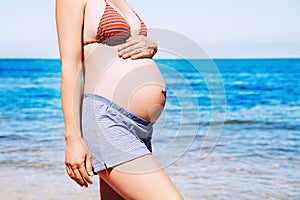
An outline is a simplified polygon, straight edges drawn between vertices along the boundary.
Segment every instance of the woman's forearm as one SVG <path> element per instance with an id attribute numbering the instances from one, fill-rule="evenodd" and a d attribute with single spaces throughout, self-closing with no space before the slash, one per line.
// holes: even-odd
<path id="1" fill-rule="evenodd" d="M 86 0 L 56 0 L 56 17 L 58 37 L 59 44 L 60 56 L 62 68 L 61 91 L 63 114 L 64 112 L 65 131 L 66 137 L 70 137 L 70 136 L 79 138 L 81 136 L 80 129 L 80 109 L 82 89 L 82 30 L 84 15 L 85 6 Z"/>
<path id="2" fill-rule="evenodd" d="M 65 138 L 77 138 L 81 137 L 80 124 L 80 112 L 82 93 L 82 64 L 75 64 L 78 66 L 65 66 L 62 63 L 62 68 L 61 89 L 62 107 L 64 115 L 65 131 Z"/>

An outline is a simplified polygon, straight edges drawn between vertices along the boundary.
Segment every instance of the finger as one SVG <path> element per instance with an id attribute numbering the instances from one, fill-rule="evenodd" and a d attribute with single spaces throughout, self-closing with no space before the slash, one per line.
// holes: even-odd
<path id="1" fill-rule="evenodd" d="M 66 165 L 66 169 L 67 173 L 72 180 L 73 178 L 74 180 L 75 176 L 71 167 L 69 166 L 71 165 Z"/>
<path id="2" fill-rule="evenodd" d="M 120 51 L 118 52 L 120 53 L 118 53 L 121 58 L 124 54 L 127 54 L 137 49 L 142 49 L 143 45 L 142 43 L 137 43 L 135 44 L 130 46 Z"/>
<path id="3" fill-rule="evenodd" d="M 79 169 L 73 169 L 74 174 L 75 176 L 74 180 L 82 187 L 88 187 L 87 183 L 86 183 L 82 177 L 80 172 Z"/>
<path id="4" fill-rule="evenodd" d="M 118 50 L 121 51 L 127 48 L 140 42 L 141 40 L 142 39 L 136 36 L 134 36 L 132 37 L 127 40 L 126 39 L 126 43 L 122 44 L 119 48 Z"/>
<path id="5" fill-rule="evenodd" d="M 153 55 L 148 53 L 150 52 L 145 52 L 143 51 L 139 53 L 131 56 L 131 59 L 136 60 L 134 59 L 145 58 L 151 58 L 152 56 Z"/>
<path id="6" fill-rule="evenodd" d="M 90 175 L 88 176 L 93 176 L 94 175 L 92 165 L 92 159 L 90 155 L 89 154 L 86 158 L 86 167 L 85 165 L 88 174 Z"/>
<path id="7" fill-rule="evenodd" d="M 131 59 L 136 60 L 134 59 L 144 58 L 144 52 L 141 52 L 139 53 L 132 56 L 131 55 Z"/>
<path id="8" fill-rule="evenodd" d="M 86 168 L 83 166 L 79 169 L 79 173 L 80 172 L 82 178 L 87 182 L 84 183 L 88 182 L 86 183 L 92 184 L 93 184 L 93 183 L 90 177 L 87 172 Z"/>
<path id="9" fill-rule="evenodd" d="M 127 42 L 121 45 L 118 49 L 118 51 L 121 51 L 133 45 L 138 43 L 138 41 L 134 40 L 129 41 L 131 42 Z"/>
<path id="10" fill-rule="evenodd" d="M 141 49 L 134 49 L 136 50 L 132 50 L 131 52 L 123 54 L 122 57 L 123 58 L 125 59 L 133 56 L 134 55 L 141 53 Z"/>
<path id="11" fill-rule="evenodd" d="M 71 171 L 67 165 L 66 166 L 66 171 L 69 176 L 71 176 Z"/>

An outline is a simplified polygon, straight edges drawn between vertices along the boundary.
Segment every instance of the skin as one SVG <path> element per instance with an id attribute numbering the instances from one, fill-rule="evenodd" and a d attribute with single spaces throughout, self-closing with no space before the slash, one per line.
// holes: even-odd
<path id="1" fill-rule="evenodd" d="M 144 36 L 140 35 L 132 37 L 126 42 L 126 43 L 120 46 L 119 51 L 119 56 L 125 59 L 130 57 L 130 58 L 134 59 L 145 58 L 152 58 L 153 56 L 157 51 L 157 47 L 156 43 L 152 40 Z"/>
<path id="2" fill-rule="evenodd" d="M 80 127 L 80 110 L 82 91 L 82 81 L 81 83 L 83 54 L 82 37 L 83 33 L 82 28 L 84 24 L 84 15 L 87 0 L 56 0 L 56 11 L 57 27 L 62 71 L 61 86 L 62 106 L 64 115 L 66 147 L 65 156 L 65 162 L 67 174 L 81 187 L 88 187 L 88 184 L 94 184 L 89 176 L 93 176 L 91 156 L 81 136 Z M 183 199 L 163 169 L 156 161 L 152 155 L 146 155 L 115 167 L 105 170 L 99 172 L 100 179 L 100 183 L 104 181 L 107 184 L 100 184 L 101 190 L 101 199 L 111 199 L 114 194 L 117 199 L 122 199 L 121 197 L 128 199 Z M 129 59 L 152 58 L 157 50 L 157 44 L 152 40 L 143 36 L 133 36 L 124 44 L 118 47 L 118 56 L 124 59 Z M 128 11 L 128 7 L 126 11 L 126 2 L 121 0 L 117 1 L 111 0 L 110 2 L 121 10 L 125 15 Z"/>

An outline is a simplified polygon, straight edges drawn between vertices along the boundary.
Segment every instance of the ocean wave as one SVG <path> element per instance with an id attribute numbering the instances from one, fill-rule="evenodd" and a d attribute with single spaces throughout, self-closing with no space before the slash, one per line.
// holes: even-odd
<path id="1" fill-rule="evenodd" d="M 30 140 L 31 136 L 27 135 L 22 135 L 12 134 L 9 134 L 5 135 L 0 135 L 0 139 L 7 140 L 14 140 L 12 141 L 19 140 Z"/>
<path id="2" fill-rule="evenodd" d="M 32 162 L 25 160 L 3 160 L 5 161 L 0 161 L 0 166 L 3 167 L 11 167 L 26 168 L 43 169 L 48 169 L 55 170 L 59 169 L 58 165 L 56 165 L 48 163 L 43 163 L 39 161 L 33 162 Z M 63 162 L 61 165 L 63 166 Z"/>

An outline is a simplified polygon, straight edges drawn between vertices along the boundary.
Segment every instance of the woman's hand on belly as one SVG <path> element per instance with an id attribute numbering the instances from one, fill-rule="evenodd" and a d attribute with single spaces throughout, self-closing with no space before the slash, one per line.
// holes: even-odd
<path id="1" fill-rule="evenodd" d="M 142 35 L 135 35 L 128 39 L 125 44 L 120 45 L 119 49 L 118 47 L 119 54 L 118 52 L 120 58 L 121 57 L 124 59 L 129 58 L 134 59 L 147 58 L 151 58 L 156 54 L 157 50 L 157 44 L 151 39 Z"/>

